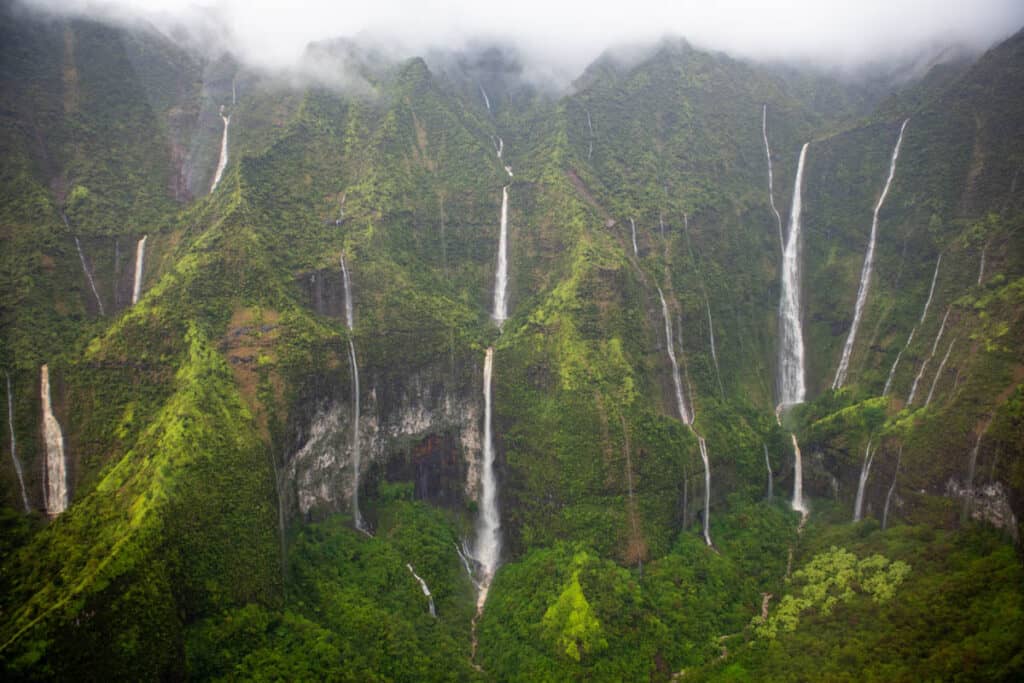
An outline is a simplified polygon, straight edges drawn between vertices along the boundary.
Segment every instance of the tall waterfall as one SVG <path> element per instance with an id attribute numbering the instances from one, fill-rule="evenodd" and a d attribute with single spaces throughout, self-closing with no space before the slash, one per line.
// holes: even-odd
<path id="1" fill-rule="evenodd" d="M 716 374 L 716 378 L 720 390 L 720 394 L 724 399 L 724 388 L 721 379 L 719 363 L 717 355 L 713 323 L 709 301 L 705 290 L 704 295 L 709 328 L 710 348 Z"/>
<path id="2" fill-rule="evenodd" d="M 420 586 L 423 593 L 428 600 L 429 612 L 431 616 L 436 618 L 436 612 L 434 603 L 431 592 L 427 584 L 415 571 L 411 564 L 407 563 L 406 565 L 408 569 Z"/>
<path id="3" fill-rule="evenodd" d="M 908 407 L 912 404 L 916 395 L 919 384 L 930 361 L 934 356 L 943 334 L 950 311 L 948 307 L 947 309 L 929 355 L 924 361 L 912 384 L 911 391 L 908 397 L 906 405 Z"/>
<path id="4" fill-rule="evenodd" d="M 352 433 L 353 488 L 352 503 L 354 523 L 357 529 L 364 532 L 369 532 L 361 513 L 359 505 L 359 486 L 361 467 L 360 432 L 360 385 L 357 358 L 352 333 L 354 326 L 353 306 L 351 293 L 352 289 L 349 274 L 344 257 L 342 252 L 340 259 L 345 294 L 344 299 L 346 319 L 346 325 L 349 332 L 348 340 L 352 385 L 352 396 L 353 410 Z"/>
<path id="5" fill-rule="evenodd" d="M 763 442 L 763 448 L 767 474 L 767 499 L 770 500 L 773 498 L 773 473 L 771 467 L 767 445 Z"/>
<path id="6" fill-rule="evenodd" d="M 145 246 L 148 236 L 144 235 L 137 243 L 133 286 L 132 301 L 133 305 L 137 303 L 140 297 L 143 278 L 145 251 Z"/>
<path id="7" fill-rule="evenodd" d="M 918 325 L 913 327 L 904 346 L 898 354 L 890 370 L 882 395 L 884 397 L 889 393 L 895 373 L 902 355 L 910 345 L 914 337 L 917 327 L 923 324 L 933 297 L 942 256 L 941 253 L 938 257 L 932 279 L 929 293 Z"/>
<path id="8" fill-rule="evenodd" d="M 662 291 L 659 286 L 658 291 L 662 309 L 665 328 L 667 351 L 672 367 L 672 372 L 677 408 L 681 421 L 688 426 L 698 441 L 699 449 L 704 467 L 705 498 L 704 503 L 703 526 L 703 535 L 707 545 L 712 546 L 709 530 L 710 487 L 711 481 L 709 457 L 705 439 L 693 429 L 693 411 L 687 405 L 684 398 L 678 363 L 675 356 L 671 317 Z"/>
<path id="9" fill-rule="evenodd" d="M 492 422 L 492 392 L 491 388 L 494 356 L 494 347 L 489 347 L 486 352 L 484 370 L 484 403 L 485 407 L 483 457 L 481 481 L 480 514 L 477 524 L 477 535 L 474 551 L 474 557 L 481 566 L 482 574 L 477 606 L 478 612 L 482 611 L 493 575 L 497 567 L 500 554 L 500 517 L 498 507 Z"/>
<path id="10" fill-rule="evenodd" d="M 82 249 L 78 237 L 74 235 L 74 240 L 83 270 L 99 308 L 100 315 L 105 315 L 105 311 L 104 306 L 97 289 L 92 272 L 87 263 Z"/>
<path id="11" fill-rule="evenodd" d="M 987 244 L 983 249 L 981 253 L 978 276 L 977 281 L 977 287 L 982 285 L 985 269 L 985 257 L 987 248 Z"/>
<path id="12" fill-rule="evenodd" d="M 507 251 L 508 225 L 508 203 L 509 199 L 508 186 L 506 185 L 503 189 L 500 223 L 500 230 L 494 293 L 493 310 L 492 317 L 500 328 L 507 318 L 507 294 L 508 274 Z"/>
<path id="13" fill-rule="evenodd" d="M 488 112 L 491 112 L 491 105 L 487 94 L 482 85 L 478 85 L 479 89 Z"/>
<path id="14" fill-rule="evenodd" d="M 681 421 L 688 425 L 692 423 L 693 417 L 686 403 L 683 392 L 681 378 L 678 363 L 675 354 L 671 318 L 663 293 L 659 286 L 658 291 L 662 309 L 665 329 L 667 351 L 672 368 L 672 373 L 677 407 Z"/>
<path id="15" fill-rule="evenodd" d="M 57 516 L 67 509 L 68 502 L 68 494 L 66 476 L 66 460 L 64 448 L 64 440 L 61 428 L 52 411 L 48 365 L 41 365 L 41 400 L 46 457 L 45 466 L 44 508 L 51 518 Z"/>
<path id="16" fill-rule="evenodd" d="M 793 494 L 791 504 L 792 509 L 799 512 L 804 516 L 808 514 L 809 510 L 805 503 L 803 497 L 802 478 L 802 454 L 795 433 L 791 433 L 791 438 L 794 451 L 794 475 Z"/>
<path id="17" fill-rule="evenodd" d="M 927 408 L 931 401 L 938 383 L 941 377 L 954 345 L 957 342 L 955 337 L 950 343 L 946 353 L 945 354 L 935 375 L 924 406 Z"/>
<path id="18" fill-rule="evenodd" d="M 869 439 L 866 450 L 864 459 L 861 470 L 854 508 L 853 521 L 858 523 L 862 518 L 864 496 L 866 485 L 875 452 L 871 447 L 871 440 Z"/>
<path id="19" fill-rule="evenodd" d="M 636 235 L 636 228 L 634 219 L 630 216 L 631 232 L 632 244 L 634 251 L 634 255 L 638 256 L 638 249 Z"/>
<path id="20" fill-rule="evenodd" d="M 19 482 L 20 490 L 24 508 L 27 514 L 31 509 L 27 494 L 22 466 L 19 458 L 17 454 L 17 447 L 15 430 L 12 386 L 9 374 L 5 372 L 6 382 L 8 414 L 8 420 L 10 435 L 10 449 L 14 467 Z"/>
<path id="21" fill-rule="evenodd" d="M 893 150 L 887 179 L 874 210 L 869 242 L 862 269 L 855 305 L 854 316 L 832 386 L 833 391 L 841 388 L 846 379 L 848 373 L 849 363 L 870 285 L 879 218 L 879 213 L 889 192 L 895 173 L 897 161 L 905 129 L 910 119 L 906 119 L 902 124 L 896 144 Z"/>
<path id="22" fill-rule="evenodd" d="M 804 346 L 801 324 L 800 279 L 800 264 L 799 260 L 800 244 L 803 176 L 807 150 L 810 143 L 805 143 L 801 150 L 796 174 L 787 240 L 783 256 L 782 282 L 779 312 L 781 331 L 779 366 L 779 403 L 784 406 L 803 402 L 806 394 L 804 359 Z"/>
<path id="23" fill-rule="evenodd" d="M 762 114 L 762 131 L 766 154 L 768 169 L 768 184 L 770 204 L 772 210 L 776 218 L 780 242 L 780 246 L 785 252 L 785 241 L 782 230 L 782 224 L 781 217 L 777 209 L 774 201 L 773 186 L 773 173 L 771 155 L 767 134 L 766 122 L 767 112 L 767 105 L 764 103 Z"/>
<path id="24" fill-rule="evenodd" d="M 893 479 L 887 494 L 883 512 L 881 527 L 884 531 L 887 527 L 887 521 L 891 502 L 896 486 L 901 460 L 903 447 L 901 445 L 898 453 L 896 465 L 894 472 Z"/>
<path id="25" fill-rule="evenodd" d="M 231 117 L 224 114 L 224 106 L 222 105 L 220 109 L 220 116 L 224 124 L 219 158 L 210 190 L 210 195 L 214 192 L 221 179 L 223 173 L 228 162 L 228 134 Z"/>

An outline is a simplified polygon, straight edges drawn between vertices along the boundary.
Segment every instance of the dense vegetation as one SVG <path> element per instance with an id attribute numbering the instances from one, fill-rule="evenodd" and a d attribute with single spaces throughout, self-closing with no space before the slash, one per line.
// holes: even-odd
<path id="1" fill-rule="evenodd" d="M 602 57 L 560 98 L 533 88 L 513 53 L 499 49 L 394 63 L 345 40 L 310 47 L 310 57 L 334 67 L 347 85 L 285 82 L 222 57 L 210 62 L 149 31 L 26 16 L 6 1 L 0 8 L 0 363 L 10 379 L 13 435 L 5 425 L 0 484 L 0 669 L 8 679 L 539 680 L 1012 679 L 1024 675 L 1024 577 L 1018 552 L 1024 499 L 1024 251 L 1021 247 L 1024 149 L 1024 34 L 969 63 L 944 65 L 919 84 L 856 83 L 735 61 L 668 39 L 631 61 Z M 804 290 L 809 400 L 775 420 L 780 244 L 767 193 L 762 107 L 773 151 L 776 207 L 788 216 L 799 145 L 810 140 L 805 187 Z M 478 617 L 474 580 L 460 555 L 478 516 L 483 354 L 495 347 L 494 402 L 504 560 Z M 894 186 L 883 211 L 874 276 L 846 387 L 828 390 L 850 322 L 871 218 L 900 123 L 910 117 Z M 45 362 L 53 377 L 54 410 L 65 432 L 72 505 L 55 520 L 45 517 L 39 367 Z M 502 188 L 510 195 L 510 318 L 500 332 L 490 320 Z M 658 289 L 672 315 L 686 395 L 695 408 L 693 431 L 678 420 Z M 350 340 L 360 373 L 362 469 L 353 480 Z M 792 510 L 792 430 L 801 444 L 809 519 Z M 220 106 L 231 115 L 229 165 L 215 192 L 209 193 L 221 132 Z M 706 492 L 697 435 L 706 437 L 712 474 L 709 548 L 701 537 Z M 135 245 L 148 234 L 143 299 L 131 306 Z M 849 523 L 866 453 L 873 453 L 862 522 Z M 356 319 L 347 329 L 339 259 L 350 270 Z M 350 500 L 355 485 L 372 535 L 354 530 Z M 23 514 L 11 436 L 24 469 L 30 512 Z M 430 585 L 434 618 L 413 571 Z M 929 314 L 920 320 L 941 253 Z"/>

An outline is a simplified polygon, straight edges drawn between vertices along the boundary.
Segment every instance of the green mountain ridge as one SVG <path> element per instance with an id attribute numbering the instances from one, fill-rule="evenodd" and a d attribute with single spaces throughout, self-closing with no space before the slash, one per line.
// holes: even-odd
<path id="1" fill-rule="evenodd" d="M 499 48 L 391 62 L 346 40 L 312 46 L 306 55 L 361 86 L 344 90 L 253 71 L 227 56 L 210 62 L 149 31 L 24 16 L 5 5 L 0 40 L 1 363 L 11 379 L 13 428 L 32 513 L 24 514 L 8 439 L 0 472 L 4 551 L 0 571 L 0 666 L 9 679 L 654 680 L 933 679 L 1014 679 L 1024 670 L 1020 543 L 1024 480 L 1022 210 L 1024 32 L 969 63 L 940 64 L 922 79 L 896 88 L 742 62 L 669 39 L 628 64 L 606 55 L 558 97 L 530 83 L 514 53 Z M 771 147 L 775 203 L 786 230 L 800 145 L 809 141 L 804 195 L 803 286 L 808 399 L 776 421 L 781 244 L 769 198 L 762 115 Z M 484 406 L 481 369 L 486 348 L 494 347 L 493 401 L 503 559 L 480 616 L 469 551 L 478 517 Z M 909 118 L 894 181 L 882 211 L 871 287 L 844 389 L 829 390 L 851 319 L 871 221 L 900 124 Z M 52 372 L 54 410 L 65 434 L 71 506 L 53 520 L 44 515 L 45 457 L 38 379 L 43 362 Z M 491 319 L 502 187 L 509 191 L 509 319 L 499 331 Z M 678 420 L 658 288 L 664 292 L 696 433 Z M 790 430 L 800 442 L 810 517 L 791 511 L 794 458 Z M 354 477 L 351 341 L 360 375 L 360 471 Z M 701 538 L 706 495 L 698 432 L 710 451 L 710 549 Z M 230 117 L 227 170 L 209 194 L 222 133 L 221 106 Z M 131 304 L 136 242 L 147 234 L 142 298 Z M 863 491 L 865 520 L 850 524 L 866 449 L 875 457 Z M 372 536 L 351 528 L 354 487 Z M 432 619 L 413 571 L 428 583 L 438 615 Z M 345 324 L 345 294 L 354 300 L 354 326 Z M 928 315 L 919 320 L 942 254 Z M 341 257 L 351 273 L 351 293 L 341 279 Z M 897 355 L 890 394 L 880 396 Z"/>

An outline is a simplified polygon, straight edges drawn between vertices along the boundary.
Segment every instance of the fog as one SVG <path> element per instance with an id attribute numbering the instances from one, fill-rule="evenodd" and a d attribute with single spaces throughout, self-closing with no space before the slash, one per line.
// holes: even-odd
<path id="1" fill-rule="evenodd" d="M 856 2 L 830 2 L 826 0 L 778 0 L 769 3 L 752 0 L 634 0 L 624 3 L 521 0 L 514 2 L 482 2 L 478 0 L 308 0 L 294 3 L 270 0 L 212 0 L 202 4 L 177 0 L 21 0 L 22 5 L 56 14 L 94 17 L 122 22 L 145 21 L 178 38 L 208 50 L 228 50 L 251 66 L 272 69 L 295 68 L 310 42 L 339 37 L 355 37 L 397 56 L 421 55 L 433 49 L 457 49 L 491 40 L 516 46 L 528 67 L 550 80 L 567 83 L 610 45 L 648 43 L 668 35 L 681 35 L 699 47 L 722 51 L 739 58 L 808 63 L 831 69 L 853 70 L 866 65 L 909 59 L 920 51 L 949 43 L 980 50 L 1018 30 L 1024 22 L 1024 3 L 1019 0 L 860 0 Z"/>

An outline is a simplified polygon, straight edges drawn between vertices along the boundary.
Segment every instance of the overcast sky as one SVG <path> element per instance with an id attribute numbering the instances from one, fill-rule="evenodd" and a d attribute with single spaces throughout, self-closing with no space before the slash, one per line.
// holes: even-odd
<path id="1" fill-rule="evenodd" d="M 295 62 L 310 41 L 365 32 L 401 45 L 404 53 L 420 53 L 428 47 L 444 46 L 457 47 L 470 38 L 505 39 L 520 45 L 531 58 L 549 61 L 576 75 L 605 48 L 616 43 L 651 41 L 666 35 L 682 35 L 698 46 L 726 51 L 735 56 L 761 59 L 812 60 L 826 66 L 850 66 L 902 56 L 935 42 L 959 42 L 982 48 L 1017 31 L 1024 23 L 1024 0 L 778 0 L 759 2 L 748 0 L 630 0 L 614 3 L 597 0 L 304 0 L 209 0 L 201 3 L 184 0 L 21 0 L 26 4 L 61 12 L 144 17 L 165 26 L 169 18 L 186 20 L 209 13 L 230 29 L 230 49 L 248 62 L 263 66 L 287 66 Z"/>

